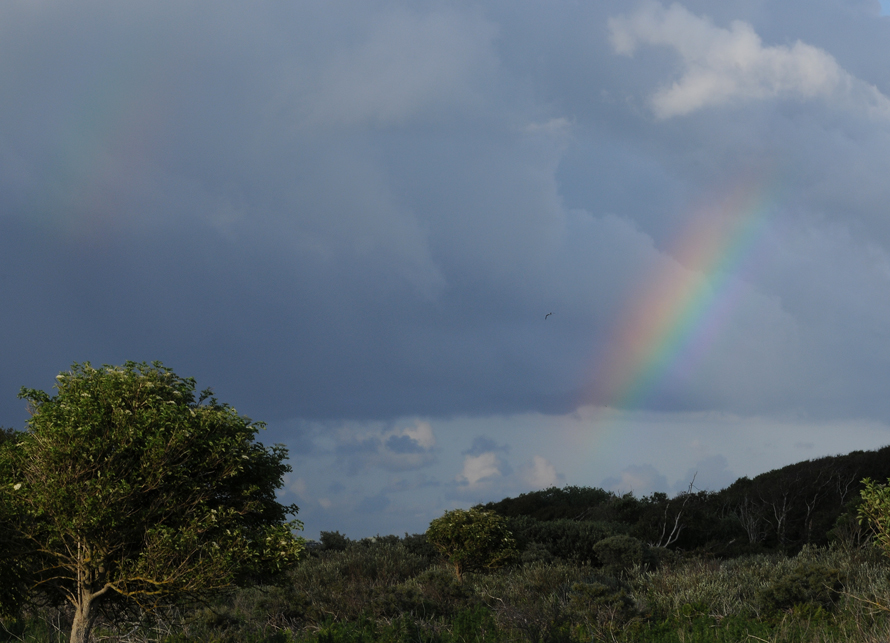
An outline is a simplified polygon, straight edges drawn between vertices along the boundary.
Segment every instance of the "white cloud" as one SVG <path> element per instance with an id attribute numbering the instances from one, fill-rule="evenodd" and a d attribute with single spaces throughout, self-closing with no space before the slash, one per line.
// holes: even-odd
<path id="1" fill-rule="evenodd" d="M 335 438 L 336 442 L 335 451 L 338 456 L 346 461 L 348 470 L 350 474 L 377 468 L 389 471 L 404 471 L 418 469 L 432 464 L 436 459 L 435 451 L 436 439 L 431 425 L 427 422 L 416 420 L 413 424 L 405 427 L 384 428 L 378 425 L 372 425 L 360 432 L 351 427 L 343 426 Z"/>
<path id="2" fill-rule="evenodd" d="M 435 437 L 431 426 L 428 422 L 418 421 L 415 426 L 403 429 L 402 434 L 408 437 L 418 444 L 422 449 L 430 449 L 434 447 L 436 443 Z"/>
<path id="3" fill-rule="evenodd" d="M 524 131 L 529 134 L 543 134 L 553 136 L 562 139 L 568 138 L 570 136 L 573 123 L 565 117 L 554 118 L 542 123 L 533 122 L 528 124 L 524 127 Z"/>
<path id="4" fill-rule="evenodd" d="M 462 482 L 472 486 L 485 479 L 500 476 L 501 472 L 499 468 L 498 456 L 493 452 L 486 452 L 477 456 L 469 455 L 465 457 L 462 471 L 456 478 L 457 482 Z"/>
<path id="5" fill-rule="evenodd" d="M 663 492 L 667 490 L 667 482 L 666 477 L 650 464 L 632 465 L 627 467 L 616 477 L 607 478 L 602 484 L 602 488 L 619 493 L 626 493 L 631 492 L 638 496 L 649 494 L 656 491 Z"/>
<path id="6" fill-rule="evenodd" d="M 524 482 L 534 489 L 543 489 L 557 485 L 561 479 L 554 466 L 550 461 L 539 455 L 535 455 L 530 464 L 522 468 L 521 472 Z"/>
<path id="7" fill-rule="evenodd" d="M 303 499 L 307 498 L 308 487 L 305 481 L 302 477 L 298 477 L 291 480 L 289 478 L 287 486 L 288 490 Z"/>
<path id="8" fill-rule="evenodd" d="M 828 52 L 798 40 L 793 45 L 764 46 L 760 37 L 749 23 L 737 20 L 732 22 L 729 29 L 717 27 L 709 19 L 696 16 L 676 3 L 667 8 L 652 1 L 630 16 L 618 16 L 609 20 L 610 37 L 613 48 L 618 54 L 633 55 L 639 45 L 671 46 L 679 55 L 683 66 L 681 77 L 670 86 L 658 91 L 650 98 L 655 115 L 662 119 L 689 114 L 703 108 L 728 104 L 735 101 L 760 100 L 772 98 L 826 99 L 840 107 L 862 110 L 871 115 L 890 117 L 890 100 L 877 89 L 845 71 Z"/>

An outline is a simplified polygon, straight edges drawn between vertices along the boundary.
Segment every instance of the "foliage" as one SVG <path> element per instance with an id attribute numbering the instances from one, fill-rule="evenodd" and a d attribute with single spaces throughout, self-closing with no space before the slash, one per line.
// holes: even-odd
<path id="1" fill-rule="evenodd" d="M 354 543 L 343 551 L 320 551 L 298 565 L 290 574 L 290 586 L 294 589 L 289 597 L 289 619 L 318 625 L 330 618 L 338 620 L 355 620 L 363 614 L 371 614 L 383 617 L 391 614 L 393 605 L 398 605 L 402 611 L 410 612 L 415 608 L 419 611 L 438 609 L 434 606 L 441 601 L 447 602 L 448 590 L 429 588 L 425 575 L 429 567 L 429 560 L 411 552 L 402 544 L 384 540 L 376 542 Z M 454 584 L 453 575 L 441 570 L 449 584 Z"/>
<path id="2" fill-rule="evenodd" d="M 343 535 L 338 531 L 331 532 L 327 531 L 320 531 L 320 541 L 322 549 L 326 551 L 344 551 L 351 543 L 350 539 Z"/>
<path id="3" fill-rule="evenodd" d="M 421 556 L 428 561 L 431 562 L 438 557 L 438 551 L 434 545 L 428 541 L 426 534 L 406 534 L 401 540 L 401 544 L 411 553 Z"/>
<path id="4" fill-rule="evenodd" d="M 0 490 L 0 616 L 9 618 L 20 615 L 28 587 L 28 579 L 33 575 L 32 561 L 25 555 L 31 548 L 26 538 L 16 529 L 16 525 L 26 520 L 26 517 L 10 496 L 9 491 L 14 491 L 14 471 L 11 465 L 11 455 L 15 450 L 20 437 L 19 433 L 11 429 L 0 429 L 0 481 L 4 481 Z"/>
<path id="5" fill-rule="evenodd" d="M 498 502 L 487 503 L 483 508 L 508 517 L 526 516 L 540 521 L 549 521 L 565 519 L 572 520 L 615 520 L 615 504 L 619 497 L 613 493 L 595 488 L 572 486 L 567 486 L 562 488 L 552 487 L 542 490 L 522 494 L 516 498 L 507 498 Z"/>
<path id="6" fill-rule="evenodd" d="M 844 588 L 843 583 L 845 576 L 840 570 L 816 563 L 811 562 L 802 564 L 784 573 L 757 593 L 764 611 L 768 613 L 804 605 L 817 607 L 827 610 L 833 608 Z"/>
<path id="7" fill-rule="evenodd" d="M 186 618 L 171 630 L 151 614 L 126 629 L 99 621 L 101 638 L 112 643 L 245 641 L 259 643 L 305 643 L 323 641 L 446 643 L 470 641 L 661 643 L 725 643 L 748 640 L 794 643 L 872 642 L 890 640 L 890 561 L 862 535 L 872 523 L 859 496 L 861 475 L 890 473 L 890 449 L 804 462 L 738 482 L 721 492 L 690 491 L 671 498 L 658 492 L 643 498 L 578 487 L 552 488 L 470 510 L 493 515 L 512 537 L 512 565 L 474 563 L 456 576 L 452 560 L 443 566 L 434 533 L 351 540 L 338 532 L 323 532 L 321 542 L 289 572 L 281 586 L 237 589 L 198 608 L 183 608 Z M 26 620 L 6 621 L 14 640 L 49 641 Z M 880 500 L 884 486 L 865 487 Z M 17 444 L 20 434 L 8 433 L 7 444 Z M 815 546 L 831 537 L 832 547 Z M 0 457 L 0 467 L 12 460 Z"/>
<path id="8" fill-rule="evenodd" d="M 451 563 L 458 579 L 462 578 L 464 572 L 496 569 L 514 560 L 518 554 L 515 541 L 508 527 L 505 519 L 494 512 L 475 508 L 468 510 L 459 509 L 447 512 L 442 516 L 432 521 L 426 533 L 428 541 Z"/>
<path id="9" fill-rule="evenodd" d="M 890 557 L 890 486 L 877 483 L 868 477 L 863 482 L 864 486 L 860 493 L 863 502 L 859 505 L 858 511 L 860 523 L 867 523 L 874 535 L 874 542 Z"/>
<path id="10" fill-rule="evenodd" d="M 852 550 L 861 549 L 869 543 L 871 535 L 870 529 L 859 520 L 859 508 L 862 503 L 862 497 L 857 497 L 847 503 L 843 512 L 836 518 L 832 529 L 828 531 L 827 536 L 829 542 L 845 549 Z"/>
<path id="11" fill-rule="evenodd" d="M 600 562 L 604 565 L 607 573 L 617 575 L 643 563 L 643 545 L 638 539 L 625 535 L 617 535 L 602 540 L 594 546 L 594 551 Z"/>
<path id="12" fill-rule="evenodd" d="M 321 552 L 300 562 L 282 586 L 239 589 L 183 614 L 188 618 L 171 628 L 101 629 L 101 640 L 111 643 L 196 643 L 200 642 L 305 643 L 353 641 L 391 643 L 455 643 L 475 640 L 526 643 L 682 643 L 732 643 L 762 639 L 774 643 L 875 643 L 890 640 L 890 622 L 882 608 L 890 595 L 890 564 L 875 547 L 859 550 L 807 547 L 791 558 L 780 554 L 748 556 L 732 560 L 701 558 L 678 559 L 658 569 L 632 568 L 620 579 L 588 566 L 563 563 L 518 565 L 483 574 L 467 573 L 460 584 L 448 568 L 429 564 L 409 551 L 403 543 L 385 539 L 358 541 L 344 551 Z M 838 570 L 845 583 L 830 611 L 812 602 L 767 613 L 759 596 L 760 589 L 778 584 L 798 570 L 817 567 Z M 9 640 L 49 643 L 55 640 L 31 623 L 24 627 L 11 626 Z"/>
<path id="13" fill-rule="evenodd" d="M 560 532 L 568 533 L 571 529 L 559 523 L 611 525 L 612 535 L 627 533 L 655 547 L 706 551 L 725 558 L 769 549 L 792 554 L 806 544 L 827 545 L 830 539 L 852 537 L 853 547 L 858 535 L 849 523 L 838 525 L 838 518 L 849 511 L 850 502 L 857 497 L 864 477 L 890 479 L 890 446 L 876 451 L 855 451 L 848 454 L 801 462 L 759 475 L 752 479 L 741 478 L 725 489 L 715 492 L 695 490 L 691 484 L 689 491 L 672 498 L 660 492 L 639 499 L 630 494 L 619 495 L 601 489 L 569 486 L 562 488 L 553 487 L 490 503 L 483 507 L 511 519 L 511 526 L 524 550 L 537 543 L 528 559 L 546 560 L 548 556 L 581 562 L 591 549 L 579 546 L 574 549 L 561 541 Z"/>
<path id="14" fill-rule="evenodd" d="M 536 560 L 551 561 L 556 559 L 574 562 L 578 564 L 592 564 L 597 561 L 593 547 L 600 541 L 611 536 L 626 533 L 627 527 L 621 523 L 587 520 L 573 520 L 565 519 L 542 521 L 526 516 L 520 516 L 508 519 L 508 525 L 523 552 L 522 556 L 523 562 L 532 562 Z"/>
<path id="15" fill-rule="evenodd" d="M 28 543 L 28 592 L 52 604 L 69 603 L 74 610 L 71 641 L 86 640 L 100 608 L 109 614 L 137 606 L 149 612 L 171 602 L 194 599 L 241 584 L 274 580 L 296 561 L 305 544 L 291 532 L 302 525 L 285 519 L 298 508 L 279 504 L 274 496 L 289 468 L 283 446 L 266 447 L 253 441 L 261 426 L 211 397 L 209 390 L 196 398 L 194 380 L 179 377 L 163 365 L 128 362 L 122 367 L 77 364 L 57 377 L 56 396 L 24 387 L 19 396 L 27 400 L 32 414 L 27 431 L 0 451 L 0 466 L 10 482 L 0 487 L 0 504 L 12 521 L 11 532 Z"/>
<path id="16" fill-rule="evenodd" d="M 631 587 L 627 584 L 610 577 L 601 577 L 573 585 L 568 605 L 574 617 L 583 623 L 597 638 L 604 639 L 613 638 L 614 631 L 626 627 L 628 622 L 639 615 L 631 593 Z"/>

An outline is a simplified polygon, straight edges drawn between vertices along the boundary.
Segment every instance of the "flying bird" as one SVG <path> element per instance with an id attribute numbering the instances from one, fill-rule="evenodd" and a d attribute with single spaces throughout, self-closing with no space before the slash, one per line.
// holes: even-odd
<path id="1" fill-rule="evenodd" d="M 548 317 L 554 313 L 550 312 L 545 315 L 545 321 L 547 318 Z"/>

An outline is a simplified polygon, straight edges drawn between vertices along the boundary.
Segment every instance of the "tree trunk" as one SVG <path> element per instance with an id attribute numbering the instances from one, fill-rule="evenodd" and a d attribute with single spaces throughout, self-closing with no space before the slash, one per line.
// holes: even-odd
<path id="1" fill-rule="evenodd" d="M 75 609 L 70 638 L 70 643 L 89 643 L 91 631 L 95 618 L 96 614 L 92 607 L 92 596 L 85 592 L 81 593 L 81 601 L 75 605 Z"/>

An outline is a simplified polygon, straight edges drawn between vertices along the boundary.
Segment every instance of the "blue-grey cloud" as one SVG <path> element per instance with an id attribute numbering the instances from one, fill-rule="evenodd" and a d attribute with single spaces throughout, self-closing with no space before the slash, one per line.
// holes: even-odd
<path id="1" fill-rule="evenodd" d="M 618 476 L 611 476 L 603 480 L 601 484 L 602 488 L 619 494 L 632 493 L 638 496 L 650 494 L 654 492 L 668 492 L 668 485 L 666 477 L 662 474 L 652 464 L 637 464 L 626 467 Z"/>
<path id="2" fill-rule="evenodd" d="M 499 444 L 494 440 L 485 436 L 478 436 L 473 439 L 472 444 L 469 449 L 462 452 L 463 455 L 477 456 L 483 453 L 487 452 L 498 453 L 496 452 L 509 453 L 510 448 L 508 444 Z"/>
<path id="3" fill-rule="evenodd" d="M 726 457 L 720 454 L 705 457 L 697 461 L 694 466 L 688 469 L 686 475 L 674 483 L 672 490 L 676 493 L 688 491 L 692 484 L 692 491 L 702 490 L 713 491 L 718 491 L 732 484 L 739 476 L 729 469 Z"/>
<path id="4" fill-rule="evenodd" d="M 549 417 L 592 404 L 635 405 L 652 413 L 715 412 L 753 418 L 801 415 L 820 421 L 860 418 L 879 424 L 890 419 L 883 381 L 890 359 L 889 121 L 890 23 L 873 0 L 620 2 L 529 4 L 336 0 L 319 4 L 168 2 L 132 5 L 90 0 L 69 6 L 11 1 L 0 26 L 0 119 L 0 293 L 5 304 L 0 401 L 4 425 L 23 426 L 28 412 L 15 396 L 21 385 L 51 389 L 54 375 L 76 361 L 161 360 L 251 417 L 270 422 L 269 440 L 289 442 L 295 454 L 329 458 L 338 475 L 390 476 L 443 464 L 441 495 L 513 492 L 528 481 L 561 483 L 562 463 L 534 452 L 512 461 L 489 444 L 459 445 L 398 418 Z M 603 395 L 604 362 L 624 318 L 653 278 L 723 288 L 724 302 L 688 337 L 686 357 L 634 402 Z M 702 229 L 742 185 L 753 197 L 761 223 L 747 240 L 726 239 L 707 270 L 689 260 L 680 237 Z M 305 494 L 329 517 L 342 509 L 306 476 Z M 497 445 L 515 445 L 505 427 L 502 435 L 476 430 Z"/>
<path id="5" fill-rule="evenodd" d="M 359 502 L 356 508 L 357 511 L 362 514 L 375 514 L 384 511 L 391 505 L 391 501 L 387 495 L 382 493 L 375 496 L 366 496 Z"/>

